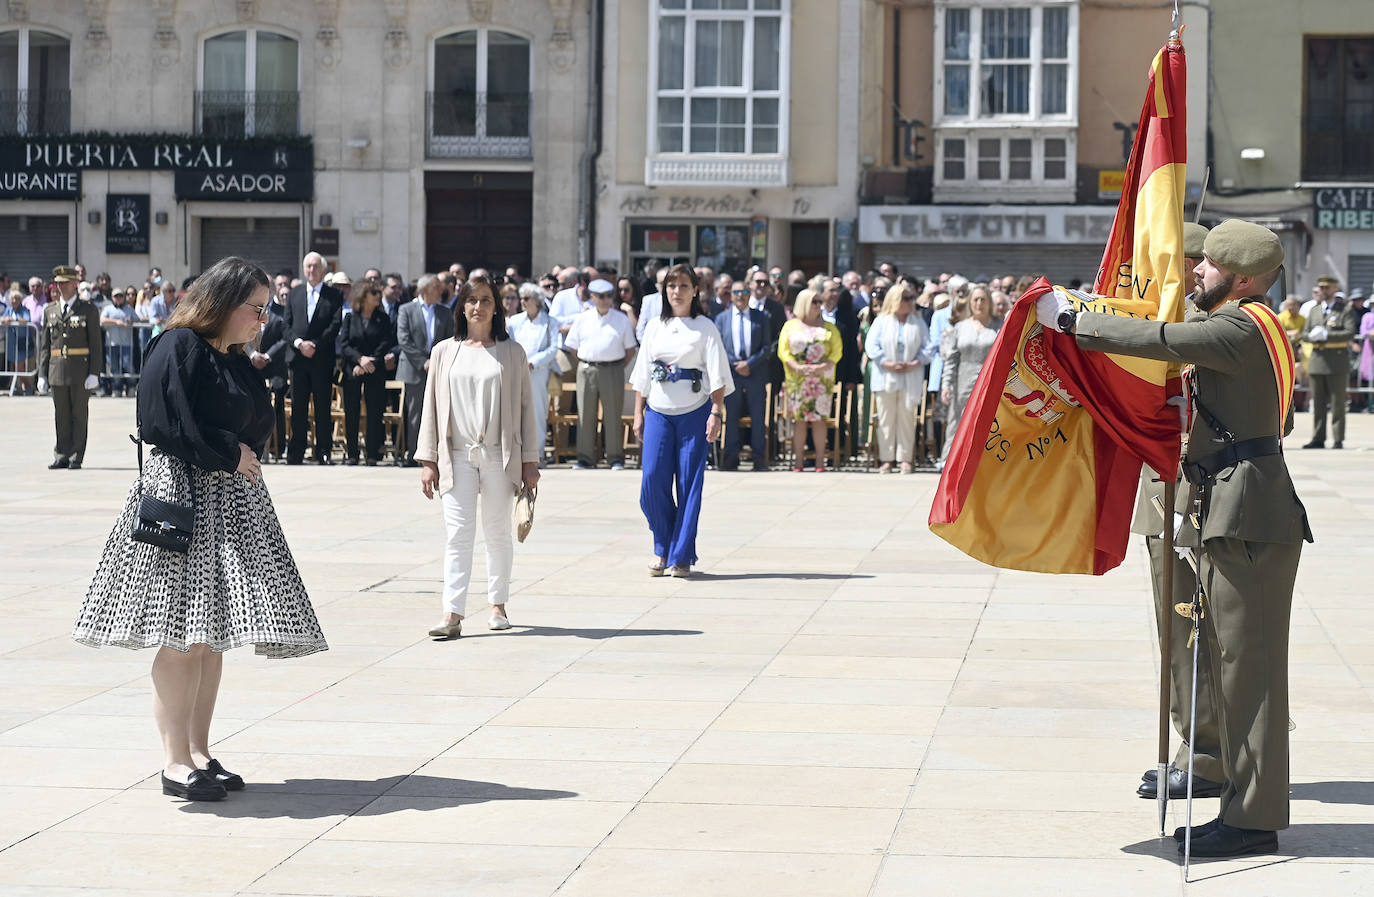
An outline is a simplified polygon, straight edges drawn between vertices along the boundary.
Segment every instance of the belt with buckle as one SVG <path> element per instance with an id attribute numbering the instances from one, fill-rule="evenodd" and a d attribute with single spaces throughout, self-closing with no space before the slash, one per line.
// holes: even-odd
<path id="1" fill-rule="evenodd" d="M 87 356 L 91 353 L 89 348 L 70 348 L 63 345 L 60 349 L 60 354 L 62 358 Z"/>
<path id="2" fill-rule="evenodd" d="M 597 361 L 583 360 L 583 363 L 593 366 L 600 367 L 606 366 L 623 365 L 625 358 L 621 358 L 610 361 Z"/>
<path id="3" fill-rule="evenodd" d="M 1318 350 L 1347 348 L 1350 344 L 1348 340 L 1341 342 L 1309 342 L 1309 346 L 1314 349 Z"/>

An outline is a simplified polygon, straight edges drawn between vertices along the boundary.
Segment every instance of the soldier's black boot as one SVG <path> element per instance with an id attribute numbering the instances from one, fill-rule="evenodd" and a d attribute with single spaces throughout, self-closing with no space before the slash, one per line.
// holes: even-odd
<path id="1" fill-rule="evenodd" d="M 47 468 L 51 470 L 66 469 L 69 467 L 69 460 L 63 457 L 55 459 Z"/>
<path id="2" fill-rule="evenodd" d="M 1273 831 L 1242 829 L 1219 823 L 1215 830 L 1200 838 L 1194 838 L 1191 845 L 1191 857 L 1229 857 L 1256 854 L 1277 853 L 1278 845 L 1277 833 Z M 1178 851 L 1183 853 L 1183 845 L 1179 844 Z"/>

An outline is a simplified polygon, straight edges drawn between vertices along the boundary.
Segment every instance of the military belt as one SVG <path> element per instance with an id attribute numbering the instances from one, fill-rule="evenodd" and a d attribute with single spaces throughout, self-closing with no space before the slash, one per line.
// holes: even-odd
<path id="1" fill-rule="evenodd" d="M 60 348 L 60 354 L 62 358 L 87 356 L 91 353 L 89 348 L 71 348 L 64 346 Z"/>
<path id="2" fill-rule="evenodd" d="M 1336 349 L 1348 348 L 1350 344 L 1348 340 L 1343 342 L 1309 342 L 1308 345 L 1312 348 L 1317 350 Z"/>
<path id="3" fill-rule="evenodd" d="M 1228 444 L 1216 453 L 1196 462 L 1185 461 L 1182 465 L 1185 478 L 1191 483 L 1199 486 L 1213 481 L 1219 472 L 1242 461 L 1281 453 L 1281 439 L 1277 436 L 1263 436 Z"/>

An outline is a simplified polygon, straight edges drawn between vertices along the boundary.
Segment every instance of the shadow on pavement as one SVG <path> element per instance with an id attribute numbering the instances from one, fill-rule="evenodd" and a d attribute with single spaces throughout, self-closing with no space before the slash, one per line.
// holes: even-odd
<path id="1" fill-rule="evenodd" d="M 511 629 L 504 632 L 477 632 L 470 635 L 464 632 L 462 640 L 490 637 L 503 638 L 523 636 L 567 637 L 597 640 L 626 637 L 645 637 L 699 635 L 704 633 L 699 630 L 652 629 L 583 629 L 543 626 L 523 626 L 513 623 Z M 438 642 L 445 639 L 433 639 Z"/>
<path id="2" fill-rule="evenodd" d="M 745 573 L 721 574 L 693 571 L 690 580 L 713 581 L 717 582 L 730 581 L 771 580 L 806 581 L 851 580 L 872 579 L 873 575 L 863 574 L 821 573 Z"/>
<path id="3" fill-rule="evenodd" d="M 1344 781 L 1331 781 L 1329 782 L 1299 783 L 1292 784 L 1290 788 L 1291 798 L 1295 800 L 1310 800 L 1328 803 L 1374 806 L 1374 782 Z"/>
<path id="4" fill-rule="evenodd" d="M 1224 859 L 1243 862 L 1270 863 L 1290 858 L 1361 859 L 1374 858 L 1374 823 L 1319 823 L 1294 825 L 1279 833 L 1279 847 L 1276 854 L 1229 858 Z M 1155 838 L 1122 847 L 1122 853 L 1165 858 L 1181 863 L 1182 858 L 1173 839 L 1167 836 L 1163 839 Z M 1193 857 L 1194 864 L 1211 862 L 1209 858 Z"/>
<path id="5" fill-rule="evenodd" d="M 377 816 L 408 810 L 427 811 L 498 800 L 521 801 L 561 800 L 578 797 L 577 792 L 504 786 L 500 783 L 419 775 L 398 775 L 375 780 L 315 779 L 288 779 L 281 783 L 250 783 L 245 791 L 231 793 L 226 800 L 215 802 L 184 802 L 177 807 L 182 812 L 236 818 L 274 818 L 313 819 L 334 816 Z"/>

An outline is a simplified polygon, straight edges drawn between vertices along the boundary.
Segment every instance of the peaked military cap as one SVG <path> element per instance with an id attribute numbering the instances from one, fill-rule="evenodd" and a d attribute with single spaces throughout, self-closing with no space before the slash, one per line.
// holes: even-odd
<path id="1" fill-rule="evenodd" d="M 52 269 L 53 278 L 54 282 L 79 282 L 79 273 L 76 268 L 69 266 L 58 266 Z"/>
<path id="2" fill-rule="evenodd" d="M 1208 232 L 1204 242 L 1204 254 L 1217 265 L 1241 276 L 1261 276 L 1277 270 L 1284 263 L 1284 253 L 1277 235 L 1268 228 L 1240 219 L 1227 219 Z"/>

